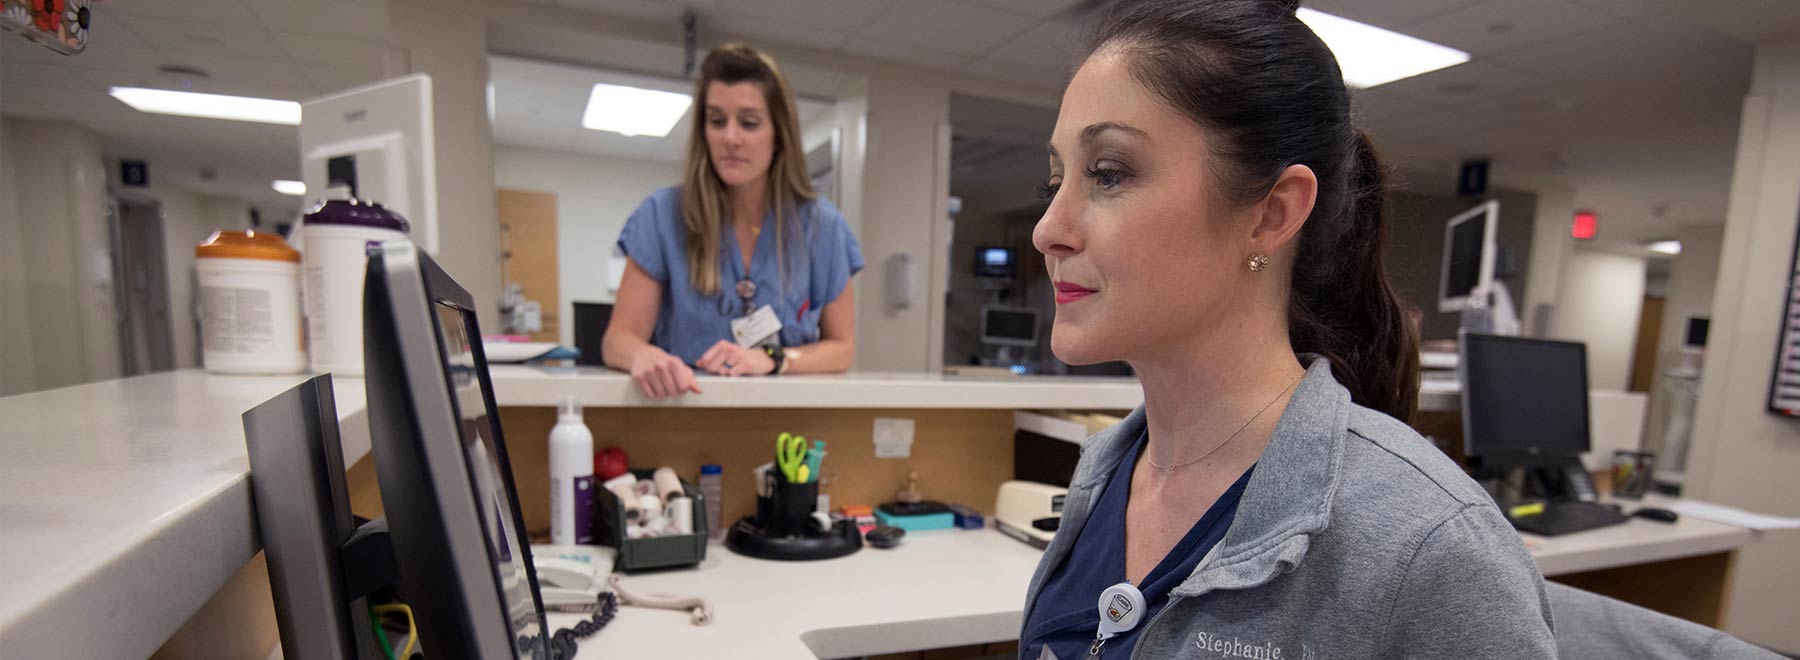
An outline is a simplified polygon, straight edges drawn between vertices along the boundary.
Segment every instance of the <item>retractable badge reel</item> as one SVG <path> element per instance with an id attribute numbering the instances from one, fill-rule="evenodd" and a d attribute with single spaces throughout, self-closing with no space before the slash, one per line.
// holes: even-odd
<path id="1" fill-rule="evenodd" d="M 1108 639 L 1131 630 L 1139 623 L 1146 608 L 1146 601 L 1140 590 L 1129 583 L 1119 583 L 1106 588 L 1100 596 L 1098 604 L 1099 622 L 1096 638 L 1089 650 L 1089 658 L 1098 658 L 1103 646 Z"/>

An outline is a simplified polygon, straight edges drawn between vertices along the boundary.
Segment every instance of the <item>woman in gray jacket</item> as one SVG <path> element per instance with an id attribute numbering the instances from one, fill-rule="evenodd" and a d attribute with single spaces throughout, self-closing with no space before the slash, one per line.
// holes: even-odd
<path id="1" fill-rule="evenodd" d="M 1033 235 L 1057 287 L 1052 349 L 1066 363 L 1127 360 L 1143 382 L 1145 406 L 1086 443 L 1065 504 L 1062 527 L 1043 557 L 1029 592 L 1020 652 L 1027 658 L 1543 658 L 1556 653 L 1541 574 L 1491 500 L 1447 458 L 1402 422 L 1414 413 L 1418 389 L 1417 338 L 1384 273 L 1384 171 L 1367 138 L 1351 124 L 1349 96 L 1333 54 L 1295 14 L 1294 0 L 1145 0 L 1125 4 L 1101 25 L 1092 49 L 1064 93 L 1050 148 L 1049 206 Z"/>

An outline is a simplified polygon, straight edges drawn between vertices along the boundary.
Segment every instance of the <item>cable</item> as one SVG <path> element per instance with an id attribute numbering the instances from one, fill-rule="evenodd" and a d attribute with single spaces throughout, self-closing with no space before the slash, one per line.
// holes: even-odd
<path id="1" fill-rule="evenodd" d="M 418 641 L 418 631 L 411 608 L 405 604 L 389 604 L 374 607 L 373 611 L 378 614 L 384 614 L 394 612 L 403 612 L 406 616 L 409 631 L 405 648 L 398 657 L 399 660 L 406 660 L 410 659 Z M 390 658 L 393 655 L 390 649 Z"/>
<path id="2" fill-rule="evenodd" d="M 370 614 L 371 623 L 374 630 L 375 636 L 385 656 L 389 660 L 395 660 L 393 650 L 385 634 L 384 625 L 379 614 L 371 606 L 369 615 Z"/>

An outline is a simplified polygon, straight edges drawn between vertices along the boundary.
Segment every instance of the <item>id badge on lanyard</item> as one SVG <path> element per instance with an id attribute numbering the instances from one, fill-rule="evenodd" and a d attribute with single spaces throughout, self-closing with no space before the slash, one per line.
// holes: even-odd
<path id="1" fill-rule="evenodd" d="M 736 291 L 742 302 L 745 315 L 731 320 L 730 324 L 734 340 L 739 345 L 746 348 L 774 344 L 781 329 L 781 322 L 770 304 L 753 307 L 752 301 L 756 291 L 756 284 L 748 279 L 737 282 Z"/>

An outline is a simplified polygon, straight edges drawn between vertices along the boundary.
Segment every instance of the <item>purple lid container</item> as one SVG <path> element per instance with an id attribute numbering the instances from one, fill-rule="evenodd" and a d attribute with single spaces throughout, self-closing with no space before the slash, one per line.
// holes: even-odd
<path id="1" fill-rule="evenodd" d="M 308 225 L 323 225 L 352 226 L 393 230 L 404 234 L 409 231 L 409 225 L 404 217 L 376 203 L 366 202 L 350 199 L 326 199 L 304 216 L 304 222 Z"/>

